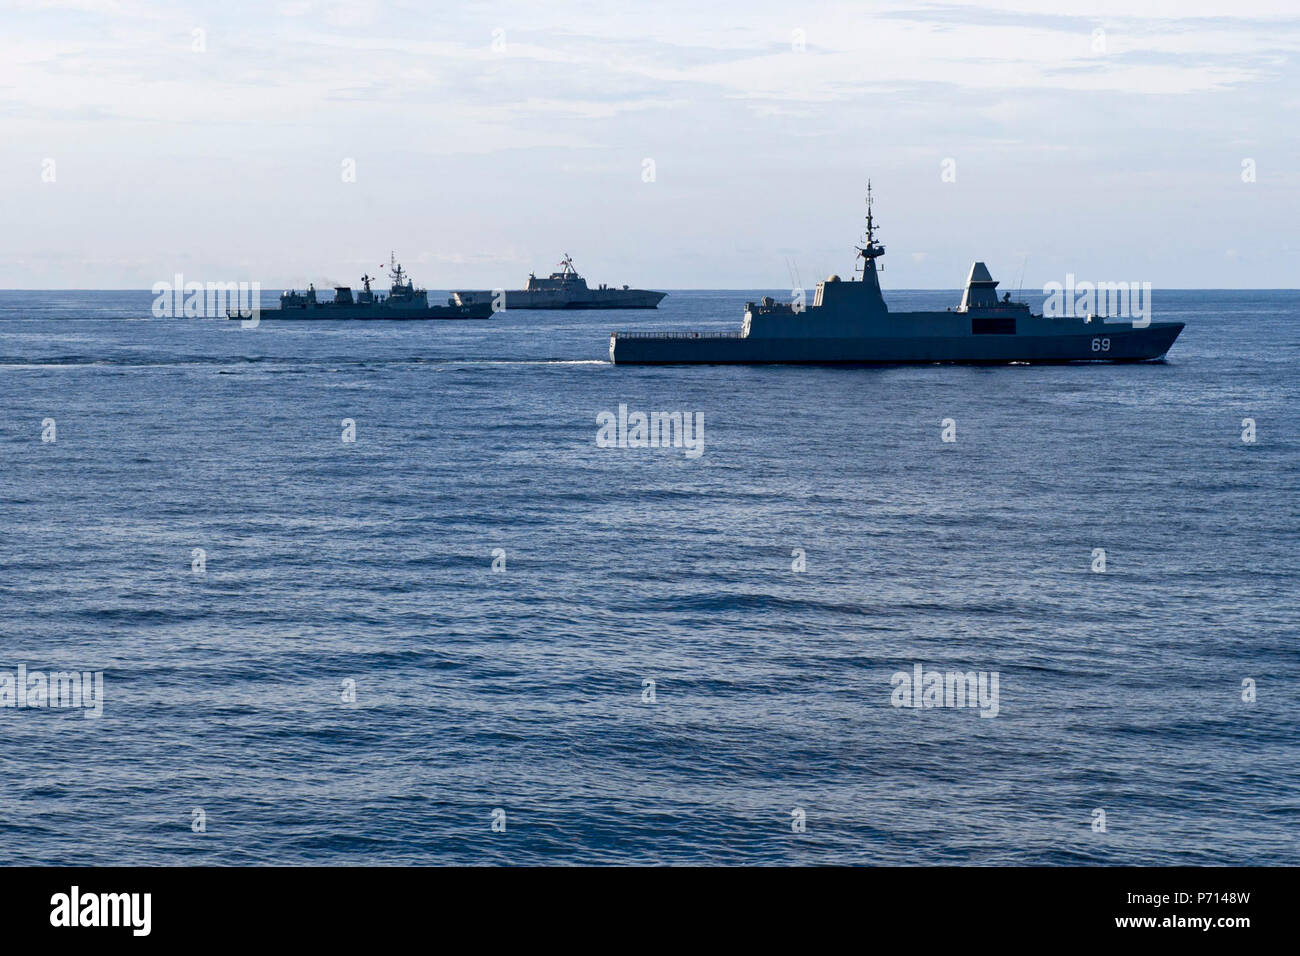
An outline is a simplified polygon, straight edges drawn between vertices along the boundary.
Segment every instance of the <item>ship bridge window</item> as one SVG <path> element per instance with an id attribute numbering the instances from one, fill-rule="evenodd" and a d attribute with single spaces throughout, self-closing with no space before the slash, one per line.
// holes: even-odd
<path id="1" fill-rule="evenodd" d="M 995 318 L 972 318 L 972 334 L 1007 334 L 1012 335 L 1016 334 L 1016 319 L 1012 317 L 999 317 Z"/>

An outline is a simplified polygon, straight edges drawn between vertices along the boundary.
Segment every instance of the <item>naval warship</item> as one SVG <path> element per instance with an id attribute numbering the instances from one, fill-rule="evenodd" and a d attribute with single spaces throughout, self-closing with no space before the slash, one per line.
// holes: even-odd
<path id="1" fill-rule="evenodd" d="M 574 267 L 571 257 L 566 253 L 560 264 L 560 270 L 543 279 L 531 273 L 524 290 L 504 290 L 503 301 L 496 307 L 510 309 L 654 309 L 667 293 L 628 288 L 627 284 L 619 288 L 611 288 L 604 284 L 592 289 Z M 500 293 L 488 290 L 455 292 L 452 298 L 455 303 L 463 305 L 494 304 L 494 297 Z"/>
<path id="2" fill-rule="evenodd" d="M 1109 323 L 1099 316 L 1060 318 L 1032 314 L 1027 304 L 1011 301 L 1008 293 L 997 299 L 997 284 L 982 261 L 973 263 L 959 308 L 940 312 L 889 312 L 879 284 L 876 263 L 886 248 L 876 241 L 869 182 L 865 244 L 857 249 L 862 276 L 844 282 L 836 274 L 817 284 L 812 306 L 777 303 L 770 297 L 748 304 L 739 333 L 697 332 L 691 333 L 617 332 L 610 334 L 609 357 L 615 364 L 760 364 L 764 363 L 855 364 L 962 363 L 974 364 L 1059 363 L 1088 361 L 1131 362 L 1162 359 L 1184 327 L 1182 322 Z"/>
<path id="3" fill-rule="evenodd" d="M 276 314 L 263 313 L 262 317 L 289 320 L 324 320 L 345 319 L 378 320 L 485 319 L 492 316 L 491 305 L 462 304 L 449 299 L 447 305 L 428 305 L 427 290 L 415 288 L 413 282 L 392 254 L 390 258 L 391 289 L 388 294 L 372 292 L 371 285 L 375 278 L 367 274 L 360 277 L 364 288 L 355 294 L 350 286 L 335 287 L 333 300 L 318 300 L 314 284 L 305 291 L 289 290 L 281 292 L 279 310 L 267 310 Z M 250 319 L 252 315 L 250 311 L 227 310 L 229 319 Z"/>

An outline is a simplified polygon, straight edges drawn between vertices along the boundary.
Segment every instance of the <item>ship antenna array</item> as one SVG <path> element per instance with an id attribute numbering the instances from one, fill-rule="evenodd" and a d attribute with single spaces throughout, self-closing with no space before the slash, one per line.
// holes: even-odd
<path id="1" fill-rule="evenodd" d="M 868 185 L 866 202 L 867 206 L 867 229 L 866 238 L 869 245 L 874 241 L 874 228 L 872 206 L 872 198 L 871 181 L 868 179 Z"/>
<path id="2" fill-rule="evenodd" d="M 863 260 L 862 271 L 864 278 L 869 264 L 873 271 L 883 271 L 883 267 L 878 267 L 874 264 L 876 259 L 884 254 L 885 250 L 883 246 L 876 243 L 874 236 L 874 219 L 872 207 L 872 196 L 871 181 L 868 179 L 868 185 L 866 202 L 867 208 L 867 224 L 865 245 L 857 250 Z"/>
<path id="3" fill-rule="evenodd" d="M 390 252 L 390 279 L 395 283 L 400 283 L 405 276 L 402 267 L 396 261 L 395 250 Z"/>

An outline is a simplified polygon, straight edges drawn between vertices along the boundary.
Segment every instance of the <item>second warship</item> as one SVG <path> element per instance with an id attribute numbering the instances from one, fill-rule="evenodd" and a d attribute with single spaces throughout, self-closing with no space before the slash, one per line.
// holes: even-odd
<path id="1" fill-rule="evenodd" d="M 740 332 L 615 332 L 610 335 L 609 356 L 615 364 L 760 364 L 764 363 L 849 364 L 961 363 L 977 364 L 1058 363 L 1087 361 L 1136 362 L 1163 358 L 1184 327 L 1182 322 L 1119 322 L 1098 316 L 1052 317 L 1032 314 L 1027 304 L 998 298 L 994 281 L 983 261 L 973 263 L 959 308 L 940 312 L 890 312 L 883 298 L 875 263 L 886 251 L 877 241 L 868 182 L 866 243 L 856 249 L 862 262 L 862 277 L 844 282 L 835 274 L 817 285 L 812 305 L 776 303 L 771 297 L 748 304 Z"/>
<path id="2" fill-rule="evenodd" d="M 575 269 L 571 257 L 566 253 L 560 264 L 560 271 L 554 272 L 547 278 L 540 278 L 531 273 L 524 290 L 496 290 L 462 291 L 453 294 L 453 301 L 462 305 L 487 304 L 497 309 L 655 309 L 667 293 L 629 288 L 626 284 L 619 288 L 612 288 L 602 284 L 593 290 Z"/>
<path id="3" fill-rule="evenodd" d="M 371 285 L 375 278 L 367 274 L 361 277 L 363 289 L 355 294 L 350 286 L 335 287 L 333 299 L 319 300 L 313 284 L 304 292 L 289 289 L 281 293 L 279 309 L 262 313 L 263 319 L 296 320 L 322 320 L 345 319 L 372 320 L 489 319 L 493 313 L 490 304 L 461 304 L 449 298 L 447 305 L 429 305 L 427 290 L 417 288 L 393 254 L 390 258 L 391 291 L 387 294 L 372 292 Z M 251 317 L 251 312 L 228 310 L 227 318 L 245 320 Z"/>

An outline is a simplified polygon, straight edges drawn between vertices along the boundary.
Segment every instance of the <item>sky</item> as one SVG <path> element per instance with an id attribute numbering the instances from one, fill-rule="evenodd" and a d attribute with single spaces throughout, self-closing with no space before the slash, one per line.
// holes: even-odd
<path id="1" fill-rule="evenodd" d="M 549 273 L 567 251 L 589 281 L 648 288 L 775 289 L 851 272 L 871 178 L 887 288 L 960 288 L 973 259 L 983 259 L 1004 287 L 1079 280 L 1150 282 L 1157 288 L 1296 288 L 1300 206 L 1300 4 L 1295 0 L 904 2 L 493 2 L 0 0 L 0 288 L 147 288 L 180 272 L 187 281 L 260 281 L 264 287 L 353 284 L 396 254 L 419 284 L 432 289 L 519 288 L 529 272 Z"/>

